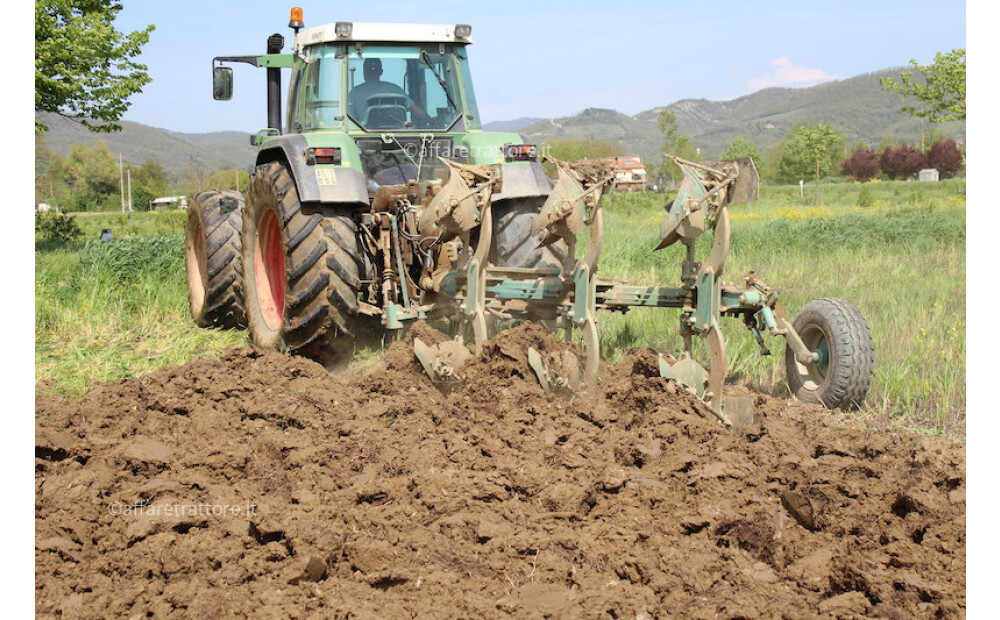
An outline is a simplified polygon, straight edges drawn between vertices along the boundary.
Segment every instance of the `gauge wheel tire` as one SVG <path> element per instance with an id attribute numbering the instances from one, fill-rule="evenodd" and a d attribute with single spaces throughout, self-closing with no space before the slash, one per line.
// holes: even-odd
<path id="1" fill-rule="evenodd" d="M 495 202 L 492 206 L 494 239 L 491 247 L 490 262 L 497 266 L 506 267 L 540 269 L 550 267 L 561 268 L 567 254 L 567 248 L 564 242 L 560 241 L 541 248 L 536 247 L 544 236 L 544 232 L 533 236 L 531 230 L 534 221 L 545 201 L 545 196 L 502 200 Z"/>
<path id="2" fill-rule="evenodd" d="M 791 392 L 801 401 L 825 406 L 829 408 L 856 409 L 862 405 L 870 386 L 874 364 L 874 347 L 870 330 L 860 311 L 847 301 L 838 299 L 820 299 L 809 302 L 794 319 L 793 326 L 808 349 L 819 354 L 819 360 L 805 365 L 797 361 L 791 348 L 786 348 L 786 371 Z"/>
<path id="3" fill-rule="evenodd" d="M 188 208 L 185 230 L 185 262 L 190 312 L 199 327 L 241 328 L 246 326 L 241 228 L 245 200 L 241 193 L 233 191 L 206 190 L 194 195 Z"/>
<path id="4" fill-rule="evenodd" d="M 295 183 L 286 167 L 280 161 L 257 166 L 247 197 L 246 213 L 243 222 L 243 258 L 246 269 L 246 300 L 248 325 L 253 343 L 261 348 L 296 352 L 328 365 L 348 353 L 353 347 L 353 324 L 357 321 L 360 255 L 355 223 L 347 211 L 328 206 L 305 206 L 300 202 Z"/>

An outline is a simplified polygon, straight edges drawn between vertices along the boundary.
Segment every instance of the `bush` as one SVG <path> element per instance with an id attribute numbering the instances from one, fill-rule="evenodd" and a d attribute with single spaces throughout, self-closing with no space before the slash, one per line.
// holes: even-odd
<path id="1" fill-rule="evenodd" d="M 863 208 L 869 208 L 874 206 L 874 197 L 869 187 L 866 185 L 861 188 L 858 197 L 857 206 Z"/>
<path id="2" fill-rule="evenodd" d="M 41 233 L 44 239 L 58 243 L 74 243 L 82 237 L 83 233 L 74 217 L 59 213 L 36 213 L 35 220 L 35 231 Z"/>
<path id="3" fill-rule="evenodd" d="M 875 152 L 866 148 L 859 148 L 854 150 L 850 157 L 846 159 L 842 163 L 842 173 L 843 175 L 852 177 L 858 181 L 864 183 L 875 177 L 880 172 L 878 158 Z"/>
<path id="4" fill-rule="evenodd" d="M 963 164 L 963 158 L 954 140 L 950 139 L 936 142 L 932 145 L 928 152 L 927 157 L 929 166 L 938 170 L 944 178 L 949 177 L 962 168 Z"/>
<path id="5" fill-rule="evenodd" d="M 912 146 L 904 145 L 895 149 L 887 148 L 883 153 L 879 162 L 881 170 L 892 180 L 899 178 L 907 178 L 916 174 L 922 169 L 927 168 L 927 157 Z"/>

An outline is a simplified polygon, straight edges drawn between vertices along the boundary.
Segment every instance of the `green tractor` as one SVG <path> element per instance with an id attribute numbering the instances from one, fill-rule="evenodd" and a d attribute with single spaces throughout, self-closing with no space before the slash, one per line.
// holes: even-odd
<path id="1" fill-rule="evenodd" d="M 497 264 L 526 268 L 562 264 L 559 248 L 536 249 L 530 234 L 532 218 L 538 213 L 551 187 L 534 147 L 516 134 L 482 132 L 467 56 L 471 27 L 464 25 L 333 24 L 304 30 L 299 13 L 290 24 L 297 31 L 291 54 L 281 54 L 282 36 L 271 36 L 264 56 L 218 57 L 214 63 L 243 62 L 268 69 L 268 127 L 252 138 L 259 149 L 246 201 L 233 192 L 207 192 L 194 198 L 188 229 L 188 258 L 193 314 L 200 325 L 248 326 L 255 345 L 336 357 L 341 341 L 369 328 L 372 316 L 392 328 L 419 315 L 428 268 L 439 262 L 437 246 L 447 231 L 422 236 L 415 216 L 440 189 L 452 170 L 443 160 L 494 167 L 503 178 L 502 189 L 491 192 L 492 216 L 498 234 L 490 259 Z M 213 77 L 213 97 L 225 100 L 232 96 L 232 68 L 217 65 Z M 281 121 L 281 68 L 291 69 L 286 122 Z"/>
<path id="2" fill-rule="evenodd" d="M 271 35 L 264 55 L 219 57 L 213 60 L 213 97 L 224 101 L 233 95 L 232 61 L 267 69 L 268 127 L 251 138 L 259 151 L 247 196 L 231 191 L 202 191 L 190 203 L 186 239 L 186 259 L 191 312 L 199 326 L 248 327 L 255 346 L 297 352 L 333 365 L 347 358 L 359 336 L 401 329 L 416 319 L 449 321 L 458 339 L 431 347 L 417 340 L 414 353 L 435 380 L 454 378 L 467 354 L 466 338 L 479 350 L 492 326 L 530 320 L 564 331 L 567 340 L 579 328 L 588 355 L 577 378 L 557 377 L 537 351 L 528 357 L 545 388 L 593 382 L 600 358 L 596 322 L 597 310 L 624 312 L 634 306 L 680 308 L 685 350 L 677 360 L 661 356 L 661 371 L 701 398 L 727 426 L 740 427 L 749 420 L 748 403 L 722 397 L 727 358 L 718 322 L 721 316 L 741 317 L 767 355 L 761 332 L 786 338 L 789 382 L 799 398 L 833 407 L 860 406 L 870 383 L 873 357 L 870 333 L 859 311 L 843 300 L 814 301 L 792 324 L 777 307 L 777 292 L 750 273 L 739 287 L 723 286 L 720 280 L 729 246 L 728 204 L 757 199 L 757 173 L 750 159 L 697 164 L 677 159 L 685 175 L 676 199 L 667 206 L 658 249 L 681 241 L 688 248 L 679 287 L 639 286 L 596 277 L 603 234 L 602 197 L 614 185 L 614 171 L 602 163 L 571 164 L 552 159 L 559 180 L 549 180 L 537 147 L 518 134 L 482 132 L 468 61 L 471 29 L 468 25 L 365 24 L 345 22 L 305 29 L 300 9 L 293 9 L 289 26 L 296 32 L 290 53 L 282 53 L 283 36 Z M 693 359 L 692 336 L 704 336 L 710 345 L 708 369 Z M 695 262 L 695 242 L 704 232 L 712 232 L 712 248 L 705 262 Z M 281 69 L 291 69 L 284 124 L 281 117 Z M 577 236 L 589 227 L 586 247 L 577 248 Z"/>

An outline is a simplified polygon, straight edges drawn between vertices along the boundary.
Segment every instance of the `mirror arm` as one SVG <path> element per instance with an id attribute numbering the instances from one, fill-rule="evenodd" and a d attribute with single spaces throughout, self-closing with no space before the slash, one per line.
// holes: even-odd
<path id="1" fill-rule="evenodd" d="M 216 63 L 231 62 L 240 62 L 249 64 L 255 67 L 260 67 L 259 56 L 222 56 L 213 58 L 213 70 L 215 67 Z"/>

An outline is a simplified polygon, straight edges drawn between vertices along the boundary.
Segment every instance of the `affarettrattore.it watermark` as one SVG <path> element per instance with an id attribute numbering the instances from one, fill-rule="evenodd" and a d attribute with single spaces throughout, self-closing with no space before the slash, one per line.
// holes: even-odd
<path id="1" fill-rule="evenodd" d="M 256 506 L 252 501 L 241 504 L 183 503 L 153 503 L 146 501 L 130 504 L 118 501 L 113 501 L 108 504 L 107 508 L 110 514 L 116 516 L 188 517 L 234 517 L 255 515 Z"/>

